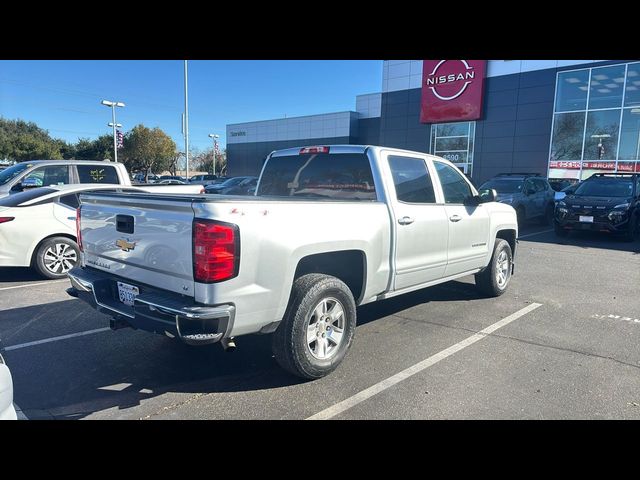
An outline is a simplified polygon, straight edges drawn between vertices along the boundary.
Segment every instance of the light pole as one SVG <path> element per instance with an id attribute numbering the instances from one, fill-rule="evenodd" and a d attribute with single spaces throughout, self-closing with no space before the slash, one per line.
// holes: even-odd
<path id="1" fill-rule="evenodd" d="M 208 136 L 213 139 L 213 175 L 217 174 L 216 173 L 216 154 L 217 140 L 220 136 L 216 134 L 209 134 Z"/>
<path id="2" fill-rule="evenodd" d="M 114 161 L 117 162 L 117 149 L 116 128 L 117 126 L 121 127 L 121 125 L 117 124 L 116 121 L 115 111 L 115 107 L 125 107 L 125 104 L 122 102 L 117 102 L 105 100 L 101 100 L 101 104 L 112 108 L 112 122 L 108 125 L 113 127 L 114 156 Z"/>

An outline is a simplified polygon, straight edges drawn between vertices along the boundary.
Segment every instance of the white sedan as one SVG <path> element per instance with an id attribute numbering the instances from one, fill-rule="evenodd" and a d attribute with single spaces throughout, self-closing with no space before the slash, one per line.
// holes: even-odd
<path id="1" fill-rule="evenodd" d="M 144 190 L 133 187 L 122 187 L 117 185 L 75 184 L 37 188 L 28 190 L 0 199 L 0 267 L 32 267 L 44 277 L 54 279 L 66 277 L 66 273 L 75 266 L 79 256 L 79 251 L 76 241 L 76 209 L 79 205 L 79 193 L 99 190 L 140 192 Z"/>

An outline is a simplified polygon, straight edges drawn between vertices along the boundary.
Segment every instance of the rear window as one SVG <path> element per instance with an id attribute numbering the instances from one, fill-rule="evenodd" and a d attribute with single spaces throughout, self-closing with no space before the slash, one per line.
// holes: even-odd
<path id="1" fill-rule="evenodd" d="M 303 197 L 354 200 L 376 200 L 376 192 L 368 157 L 364 154 L 344 153 L 340 154 L 318 153 L 318 154 L 276 157 L 270 158 L 263 173 L 257 195 L 287 197 Z"/>
<path id="2" fill-rule="evenodd" d="M 100 166 L 88 165 L 78 165 L 76 166 L 79 178 L 79 183 L 120 184 L 115 167 L 111 166 L 106 166 L 98 165 Z"/>
<path id="3" fill-rule="evenodd" d="M 0 199 L 0 206 L 7 207 L 17 207 L 22 206 L 22 204 L 29 201 L 34 200 L 43 196 L 56 192 L 56 189 L 46 188 L 37 188 L 35 189 L 31 189 L 18 193 L 12 194 L 7 197 Z"/>

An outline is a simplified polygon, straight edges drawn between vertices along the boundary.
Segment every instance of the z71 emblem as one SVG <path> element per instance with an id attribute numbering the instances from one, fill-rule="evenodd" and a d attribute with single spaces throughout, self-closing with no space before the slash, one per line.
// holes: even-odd
<path id="1" fill-rule="evenodd" d="M 123 239 L 120 239 L 116 241 L 116 246 L 120 248 L 123 251 L 128 252 L 134 250 L 136 245 L 136 242 L 130 242 Z"/>

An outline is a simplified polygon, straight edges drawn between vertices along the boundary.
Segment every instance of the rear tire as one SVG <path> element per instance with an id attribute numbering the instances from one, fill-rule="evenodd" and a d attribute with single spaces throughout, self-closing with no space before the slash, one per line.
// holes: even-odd
<path id="1" fill-rule="evenodd" d="M 550 204 L 546 207 L 544 215 L 541 217 L 540 221 L 541 225 L 546 225 L 544 226 L 550 225 L 553 223 L 554 217 L 554 205 Z"/>
<path id="2" fill-rule="evenodd" d="M 44 277 L 51 279 L 59 279 L 67 277 L 67 272 L 77 264 L 80 254 L 78 247 L 76 242 L 66 237 L 53 237 L 45 240 L 37 248 L 33 262 L 33 266 L 38 273 Z"/>
<path id="3" fill-rule="evenodd" d="M 503 239 L 497 238 L 495 242 L 493 253 L 489 265 L 482 272 L 475 274 L 475 282 L 477 287 L 481 292 L 490 297 L 496 297 L 502 295 L 507 289 L 510 281 L 512 268 L 512 251 L 508 242 Z"/>
<path id="4" fill-rule="evenodd" d="M 352 342 L 356 325 L 356 305 L 352 294 L 346 284 L 337 278 L 322 274 L 307 274 L 295 280 L 288 306 L 282 321 L 273 335 L 272 350 L 276 360 L 281 367 L 294 375 L 307 379 L 317 379 L 325 376 L 337 368 L 344 358 Z"/>

